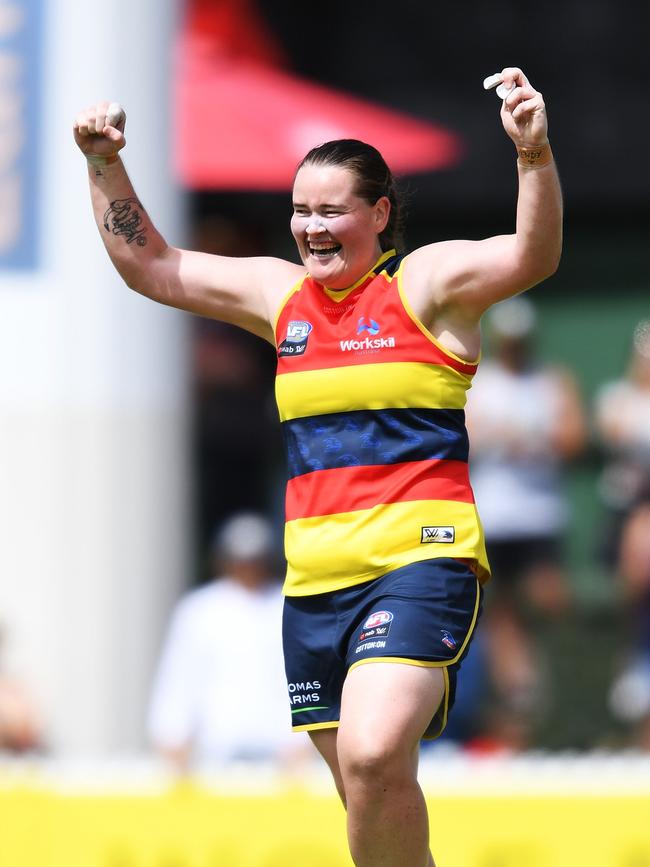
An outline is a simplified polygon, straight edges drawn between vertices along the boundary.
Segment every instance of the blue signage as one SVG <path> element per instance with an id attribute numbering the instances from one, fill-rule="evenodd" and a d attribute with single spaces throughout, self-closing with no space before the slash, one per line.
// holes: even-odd
<path id="1" fill-rule="evenodd" d="M 43 15 L 42 0 L 0 0 L 0 269 L 36 269 L 39 248 L 38 225 L 39 180 L 38 175 L 38 135 L 42 108 L 41 93 L 41 27 Z"/>

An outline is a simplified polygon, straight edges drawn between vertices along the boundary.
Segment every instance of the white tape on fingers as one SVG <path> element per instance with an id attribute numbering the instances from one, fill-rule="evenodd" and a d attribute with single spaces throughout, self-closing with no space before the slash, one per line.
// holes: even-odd
<path id="1" fill-rule="evenodd" d="M 495 73 L 485 78 L 483 82 L 483 87 L 485 90 L 489 90 L 502 83 L 502 77 L 500 73 Z"/>
<path id="2" fill-rule="evenodd" d="M 116 128 L 124 121 L 126 117 L 125 112 L 121 105 L 117 102 L 113 102 L 108 107 L 106 115 L 106 120 L 109 125 Z"/>
<path id="3" fill-rule="evenodd" d="M 504 100 L 515 87 L 514 83 L 511 87 L 507 87 L 503 82 L 502 73 L 495 73 L 485 78 L 483 82 L 483 86 L 485 90 L 496 88 L 496 94 L 500 99 Z"/>

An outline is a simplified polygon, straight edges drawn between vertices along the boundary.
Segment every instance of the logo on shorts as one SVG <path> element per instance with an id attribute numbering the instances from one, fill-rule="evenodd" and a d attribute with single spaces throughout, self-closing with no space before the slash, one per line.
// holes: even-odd
<path id="1" fill-rule="evenodd" d="M 298 320 L 293 320 L 288 323 L 286 337 L 280 344 L 278 351 L 278 356 L 295 356 L 302 355 L 306 351 L 308 338 L 313 327 L 310 322 Z"/>
<path id="2" fill-rule="evenodd" d="M 391 622 L 393 619 L 393 615 L 391 612 L 382 610 L 375 612 L 369 616 L 363 625 L 363 629 L 369 629 L 384 625 Z"/>
<path id="3" fill-rule="evenodd" d="M 368 639 L 384 639 L 388 636 L 393 618 L 393 613 L 386 611 L 377 611 L 370 615 L 365 622 L 357 639 L 358 643 L 365 642 L 369 643 L 363 647 L 385 646 L 385 640 L 382 645 L 378 642 L 372 643 Z M 357 648 L 357 653 L 362 648 Z"/>
<path id="4" fill-rule="evenodd" d="M 317 680 L 295 683 L 288 683 L 288 689 L 290 697 L 290 703 L 292 706 L 299 705 L 310 705 L 317 704 L 320 700 L 321 683 Z"/>
<path id="5" fill-rule="evenodd" d="M 369 641 L 362 644 L 359 644 L 355 650 L 355 653 L 358 654 L 368 650 L 380 650 L 386 647 L 386 641 Z"/>
<path id="6" fill-rule="evenodd" d="M 447 647 L 453 650 L 457 648 L 457 644 L 452 635 L 445 629 L 441 630 L 442 636 L 442 643 Z"/>
<path id="7" fill-rule="evenodd" d="M 421 529 L 421 543 L 453 543 L 455 540 L 455 526 L 423 526 Z"/>

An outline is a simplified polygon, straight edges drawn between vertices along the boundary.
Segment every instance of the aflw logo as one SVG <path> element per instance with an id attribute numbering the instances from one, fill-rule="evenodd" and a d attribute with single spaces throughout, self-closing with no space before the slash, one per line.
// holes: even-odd
<path id="1" fill-rule="evenodd" d="M 357 340 L 353 339 L 340 341 L 340 347 L 341 351 L 354 351 L 390 348 L 394 348 L 396 344 L 394 337 L 380 338 L 373 338 L 367 337 L 362 340 Z"/>
<path id="2" fill-rule="evenodd" d="M 421 528 L 421 543 L 445 543 L 450 544 L 455 541 L 455 528 L 452 526 L 425 526 Z"/>

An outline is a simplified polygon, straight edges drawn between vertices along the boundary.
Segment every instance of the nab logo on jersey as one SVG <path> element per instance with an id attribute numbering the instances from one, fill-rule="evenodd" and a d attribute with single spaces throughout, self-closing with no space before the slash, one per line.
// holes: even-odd
<path id="1" fill-rule="evenodd" d="M 425 526 L 421 528 L 421 543 L 445 543 L 449 544 L 455 542 L 455 528 L 452 526 Z"/>
<path id="2" fill-rule="evenodd" d="M 288 323 L 287 328 L 286 338 L 280 345 L 278 351 L 278 356 L 295 356 L 302 355 L 306 351 L 308 338 L 313 326 L 308 321 L 293 320 Z"/>

